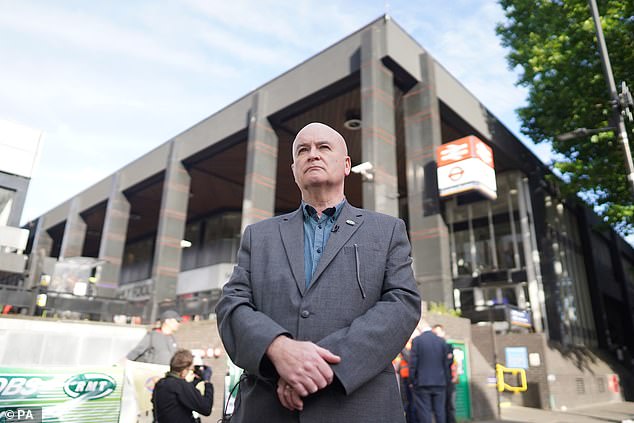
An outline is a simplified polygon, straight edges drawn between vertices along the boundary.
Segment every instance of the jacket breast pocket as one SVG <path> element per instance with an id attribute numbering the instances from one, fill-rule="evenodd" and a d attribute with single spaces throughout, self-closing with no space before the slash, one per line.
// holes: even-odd
<path id="1" fill-rule="evenodd" d="M 377 299 L 380 295 L 385 269 L 385 263 L 386 257 L 384 252 L 373 246 L 361 244 L 351 244 L 343 247 L 347 262 L 352 264 L 352 272 L 356 283 L 363 298 Z"/>

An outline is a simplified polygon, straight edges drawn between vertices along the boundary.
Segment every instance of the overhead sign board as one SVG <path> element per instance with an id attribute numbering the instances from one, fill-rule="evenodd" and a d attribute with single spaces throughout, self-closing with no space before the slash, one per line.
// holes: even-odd
<path id="1" fill-rule="evenodd" d="M 497 190 L 492 149 L 482 141 L 474 136 L 468 136 L 439 146 L 436 151 L 438 188 L 440 197 L 447 197 L 458 194 L 473 191 L 479 192 L 489 199 L 497 199 Z"/>
<path id="2" fill-rule="evenodd" d="M 528 328 L 532 328 L 532 321 L 530 312 L 527 310 L 523 310 L 515 308 L 508 307 L 508 320 L 511 325 Z"/>

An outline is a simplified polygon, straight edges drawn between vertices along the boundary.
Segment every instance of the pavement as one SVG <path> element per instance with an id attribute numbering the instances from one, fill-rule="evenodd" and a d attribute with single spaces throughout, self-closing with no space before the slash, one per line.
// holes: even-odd
<path id="1" fill-rule="evenodd" d="M 612 402 L 580 407 L 563 411 L 551 411 L 518 406 L 509 406 L 501 408 L 501 420 L 496 420 L 480 421 L 480 423 L 580 423 L 601 422 L 634 423 L 634 402 Z"/>

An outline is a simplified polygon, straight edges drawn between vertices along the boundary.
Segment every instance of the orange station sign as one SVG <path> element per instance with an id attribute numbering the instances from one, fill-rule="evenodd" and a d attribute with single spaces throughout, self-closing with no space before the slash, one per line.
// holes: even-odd
<path id="1" fill-rule="evenodd" d="M 447 197 L 457 194 L 473 191 L 479 192 L 489 199 L 497 199 L 497 190 L 492 149 L 480 139 L 474 136 L 469 136 L 443 144 L 436 149 L 437 171 L 439 193 L 440 197 Z"/>

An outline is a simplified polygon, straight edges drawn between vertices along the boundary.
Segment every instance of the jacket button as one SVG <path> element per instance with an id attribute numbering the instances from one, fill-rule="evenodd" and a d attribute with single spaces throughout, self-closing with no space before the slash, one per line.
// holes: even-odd
<path id="1" fill-rule="evenodd" d="M 307 310 L 303 310 L 301 313 L 301 317 L 306 318 L 308 318 L 310 316 L 310 312 Z"/>

